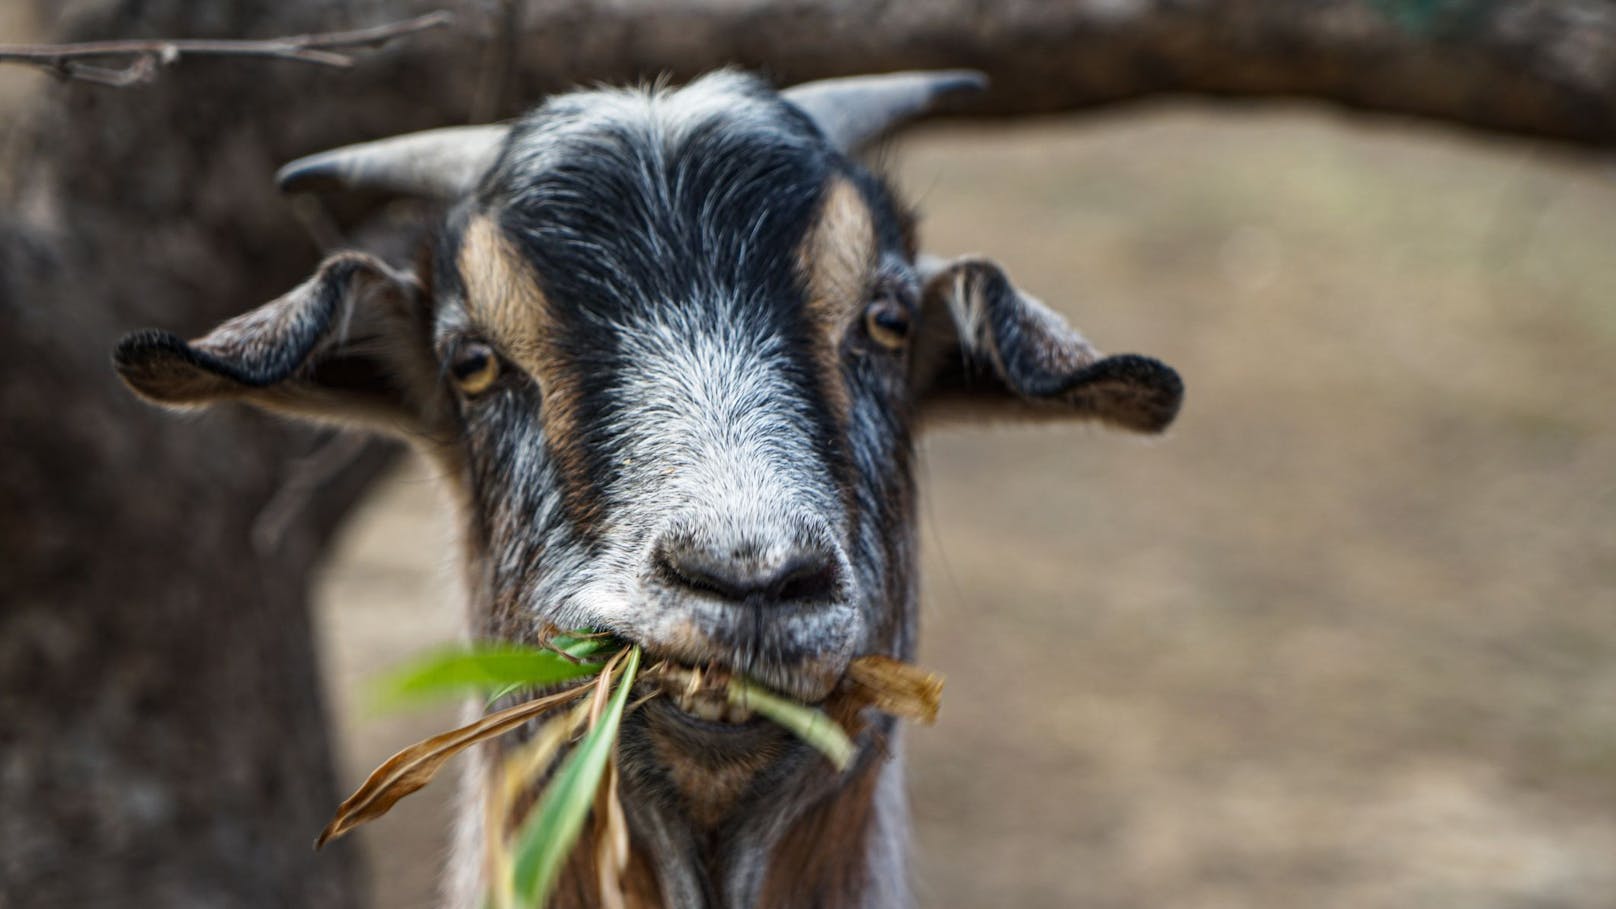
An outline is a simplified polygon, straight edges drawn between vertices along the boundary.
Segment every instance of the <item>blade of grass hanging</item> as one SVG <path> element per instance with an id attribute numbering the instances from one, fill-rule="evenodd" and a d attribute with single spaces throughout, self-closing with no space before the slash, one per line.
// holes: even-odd
<path id="1" fill-rule="evenodd" d="M 483 644 L 437 651 L 388 674 L 373 686 L 370 700 L 377 709 L 386 710 L 406 704 L 441 698 L 471 694 L 507 693 L 522 688 L 542 688 L 601 672 L 601 663 L 595 658 L 612 645 L 602 638 L 569 638 L 557 640 L 555 650 L 514 644 Z"/>
<path id="2" fill-rule="evenodd" d="M 586 683 L 572 689 L 523 703 L 483 718 L 473 723 L 414 744 L 396 753 L 371 773 L 358 789 L 340 805 L 335 815 L 316 841 L 316 849 L 354 827 L 383 815 L 402 798 L 424 787 L 450 758 L 474 744 L 506 733 L 535 717 L 583 694 L 593 683 Z"/>
<path id="3" fill-rule="evenodd" d="M 597 805 L 598 816 L 602 819 L 595 855 L 601 909 L 626 909 L 623 891 L 622 880 L 627 868 L 630 844 L 626 818 L 619 796 L 619 783 L 620 773 L 615 753 L 608 762 L 605 783 L 600 789 Z"/>
<path id="4" fill-rule="evenodd" d="M 783 698 L 748 680 L 738 676 L 728 681 L 727 696 L 731 703 L 753 710 L 785 728 L 820 751 L 840 772 L 850 765 L 854 751 L 853 744 L 843 729 L 824 712 Z"/>
<path id="5" fill-rule="evenodd" d="M 519 833 L 515 850 L 514 888 L 519 898 L 532 906 L 541 906 L 546 902 L 564 864 L 580 834 L 603 777 L 640 662 L 640 647 L 630 649 L 615 692 L 598 720 L 566 759 Z"/>
<path id="6" fill-rule="evenodd" d="M 587 698 L 581 700 L 563 716 L 552 720 L 542 727 L 531 741 L 519 746 L 502 761 L 495 772 L 495 781 L 486 791 L 484 824 L 485 852 L 491 868 L 492 906 L 487 909 L 514 909 L 518 905 L 512 890 L 512 859 L 507 839 L 507 830 L 513 826 L 510 812 L 520 801 L 522 795 L 552 762 L 565 743 L 587 723 L 592 705 Z"/>

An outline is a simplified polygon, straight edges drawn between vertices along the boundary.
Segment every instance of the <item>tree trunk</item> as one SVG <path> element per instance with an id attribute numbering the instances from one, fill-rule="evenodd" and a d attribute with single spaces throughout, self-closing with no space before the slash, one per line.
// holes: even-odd
<path id="1" fill-rule="evenodd" d="M 353 854 L 340 845 L 316 856 L 308 844 L 336 801 L 307 608 L 308 578 L 332 530 L 388 453 L 371 447 L 333 473 L 303 459 L 322 437 L 245 411 L 182 420 L 137 403 L 113 378 L 106 356 L 122 331 L 152 324 L 191 334 L 286 290 L 311 268 L 318 254 L 269 183 L 275 165 L 310 150 L 411 129 L 512 114 L 545 92 L 577 82 L 690 74 L 729 62 L 762 69 L 784 82 L 842 73 L 928 66 L 977 66 L 994 76 L 995 89 L 960 112 L 1008 116 L 1080 109 L 1173 92 L 1223 96 L 1307 96 L 1344 105 L 1604 148 L 1616 141 L 1616 5 L 1600 0 L 1416 3 L 1393 0 L 1109 0 L 877 3 L 866 0 L 618 0 L 613 3 L 327 0 L 126 0 L 66 8 L 35 0 L 59 41 L 120 37 L 256 37 L 371 24 L 445 6 L 459 12 L 457 29 L 412 37 L 343 73 L 282 62 L 188 59 L 163 70 L 155 84 L 120 90 L 72 83 L 53 86 L 7 128 L 0 222 L 0 510 L 0 905 L 344 906 L 358 903 Z"/>
<path id="2" fill-rule="evenodd" d="M 388 446 L 356 447 L 243 410 L 182 419 L 139 403 L 114 378 L 108 355 L 120 333 L 147 324 L 194 332 L 275 295 L 298 280 L 315 253 L 267 182 L 280 149 L 266 137 L 294 106 L 253 63 L 220 62 L 168 72 L 156 86 L 123 92 L 69 84 L 44 93 L 30 117 L 9 130 L 0 227 L 0 518 L 0 906 L 351 907 L 362 904 L 357 850 L 343 845 L 316 855 L 311 843 L 338 799 L 308 607 L 309 576 L 338 520 L 389 456 Z M 131 30 L 194 31 L 190 13 L 149 11 L 143 19 L 112 13 L 70 36 Z M 216 13 L 207 28 L 218 34 L 283 28 L 273 1 Z"/>

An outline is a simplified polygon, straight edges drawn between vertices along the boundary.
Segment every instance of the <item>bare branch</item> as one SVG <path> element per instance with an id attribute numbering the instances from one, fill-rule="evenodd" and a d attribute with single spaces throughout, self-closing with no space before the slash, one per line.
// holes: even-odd
<path id="1" fill-rule="evenodd" d="M 291 463 L 280 486 L 254 519 L 251 528 L 251 540 L 254 551 L 261 555 L 273 554 L 280 546 L 285 535 L 308 510 L 321 491 L 367 453 L 372 440 L 360 433 L 339 431 L 313 451 Z"/>
<path id="2" fill-rule="evenodd" d="M 280 59 L 348 69 L 355 62 L 352 56 L 336 51 L 379 47 L 396 38 L 450 25 L 454 17 L 450 12 L 441 10 L 406 20 L 361 29 L 290 36 L 260 40 L 161 39 L 88 42 L 68 44 L 25 45 L 0 45 L 0 62 L 36 66 L 64 78 L 117 87 L 152 81 L 160 67 L 170 65 L 184 56 L 229 56 Z M 120 67 L 83 62 L 103 58 L 123 58 L 125 64 Z"/>

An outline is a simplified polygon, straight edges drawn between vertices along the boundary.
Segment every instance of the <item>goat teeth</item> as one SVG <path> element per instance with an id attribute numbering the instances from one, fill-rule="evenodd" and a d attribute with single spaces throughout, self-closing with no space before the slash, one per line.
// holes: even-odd
<path id="1" fill-rule="evenodd" d="M 709 698 L 693 698 L 688 712 L 701 719 L 711 722 L 717 722 L 721 721 L 724 709 L 724 705 Z"/>
<path id="2" fill-rule="evenodd" d="M 734 703 L 726 703 L 724 713 L 724 722 L 732 724 L 740 724 L 752 720 L 752 713 L 750 709 Z"/>

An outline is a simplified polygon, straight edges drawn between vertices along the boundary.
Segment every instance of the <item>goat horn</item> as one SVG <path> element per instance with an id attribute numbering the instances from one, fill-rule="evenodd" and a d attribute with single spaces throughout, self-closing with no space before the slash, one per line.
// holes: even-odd
<path id="1" fill-rule="evenodd" d="M 510 128 L 506 125 L 486 125 L 428 130 L 339 148 L 294 160 L 280 169 L 275 177 L 282 192 L 348 189 L 371 189 L 403 195 L 450 198 L 469 192 L 496 159 Z"/>
<path id="2" fill-rule="evenodd" d="M 985 74 L 972 70 L 942 70 L 938 71 L 912 71 L 821 80 L 802 84 L 785 90 L 781 95 L 806 113 L 834 145 L 845 152 L 852 152 L 905 119 L 924 113 L 943 97 L 962 92 L 982 90 L 988 83 Z"/>

